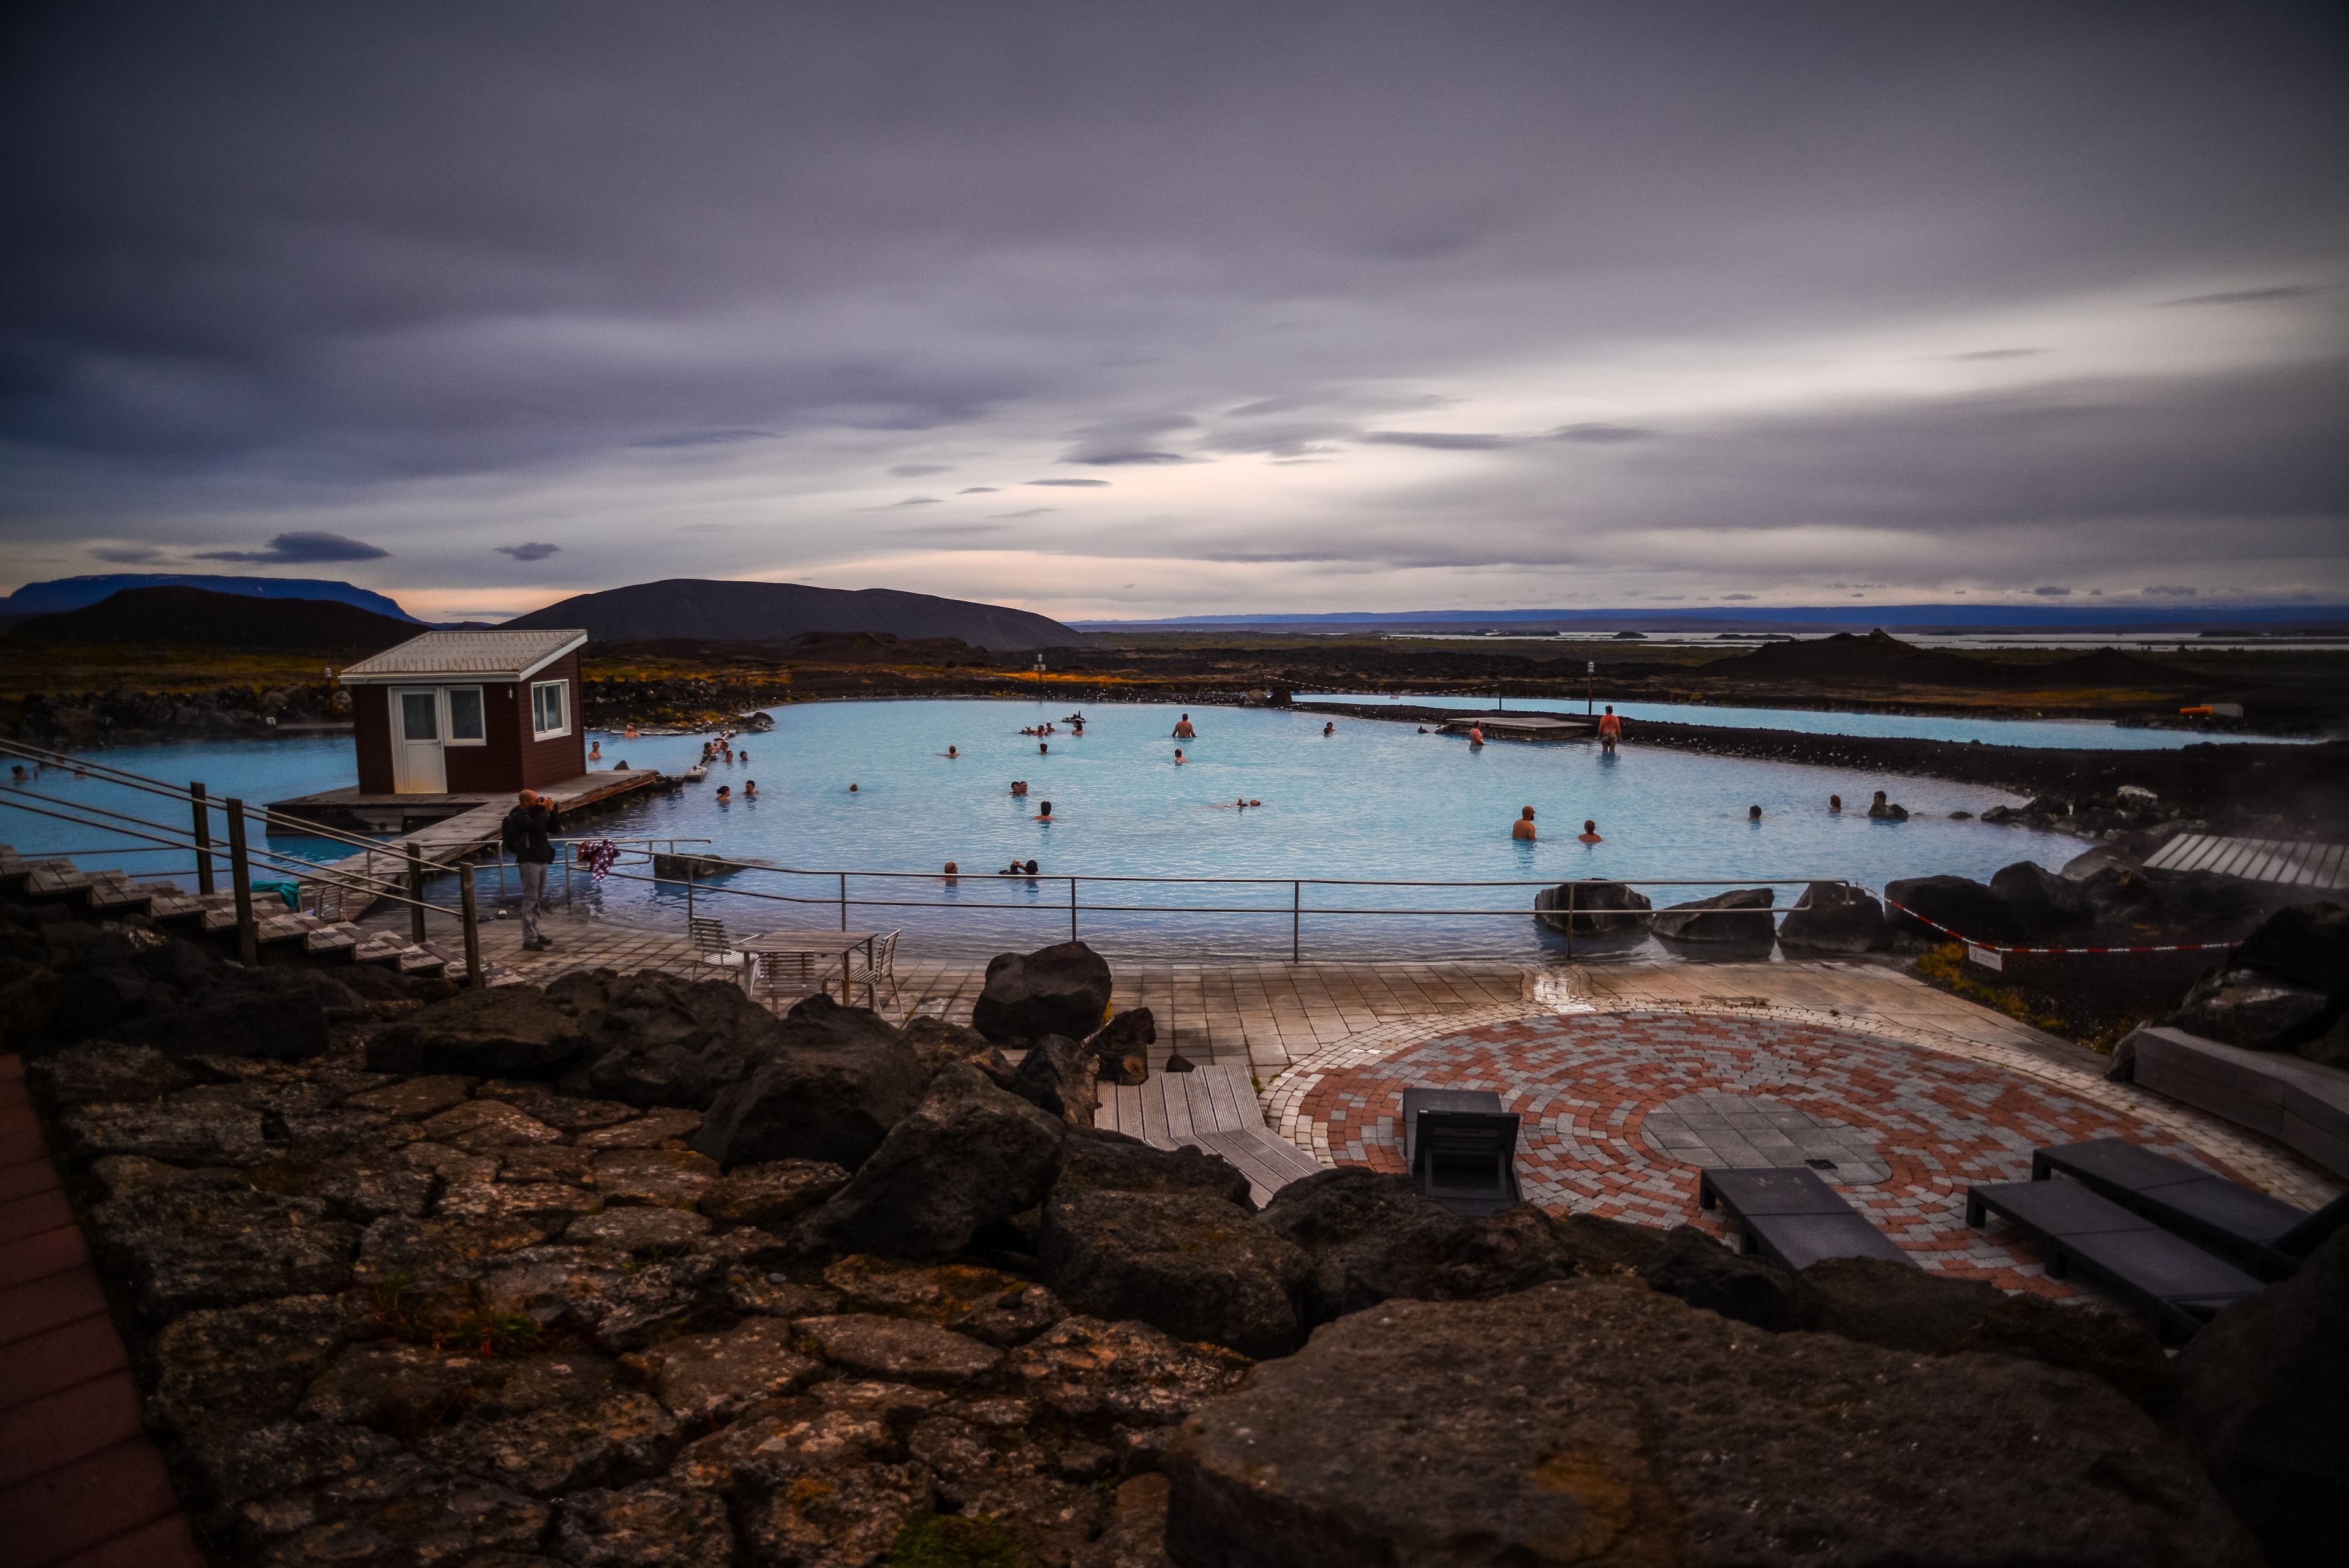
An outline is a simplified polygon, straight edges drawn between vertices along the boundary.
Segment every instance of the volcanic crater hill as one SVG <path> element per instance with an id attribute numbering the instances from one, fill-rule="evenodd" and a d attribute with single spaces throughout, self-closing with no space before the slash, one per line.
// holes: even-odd
<path id="1" fill-rule="evenodd" d="M 672 579 L 575 596 L 504 624 L 512 629 L 583 627 L 595 643 L 687 640 L 711 642 L 780 642 L 810 633 L 885 633 L 908 640 L 949 637 L 996 652 L 1079 646 L 1088 642 L 1084 634 L 1042 615 L 1002 606 L 890 590 L 837 590 L 796 583 Z"/>
<path id="2" fill-rule="evenodd" d="M 54 647 L 122 645 L 154 646 L 196 645 L 245 650 L 336 652 L 364 657 L 417 636 L 419 624 L 330 600 L 263 598 L 181 586 L 124 589 L 84 608 L 26 619 L 9 629 L 7 640 L 22 645 Z"/>

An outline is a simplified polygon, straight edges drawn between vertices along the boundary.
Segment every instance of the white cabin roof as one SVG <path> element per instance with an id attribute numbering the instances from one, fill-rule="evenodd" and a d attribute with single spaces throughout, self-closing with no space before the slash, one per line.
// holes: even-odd
<path id="1" fill-rule="evenodd" d="M 471 679 L 520 681 L 586 643 L 588 633 L 578 629 L 539 630 L 432 631 L 340 670 L 339 678 L 346 683 L 387 684 L 415 680 Z"/>

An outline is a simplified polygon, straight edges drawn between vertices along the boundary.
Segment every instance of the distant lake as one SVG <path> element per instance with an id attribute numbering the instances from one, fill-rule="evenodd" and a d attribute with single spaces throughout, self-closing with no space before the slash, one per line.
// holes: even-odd
<path id="1" fill-rule="evenodd" d="M 2033 748 L 2100 749 L 2173 749 L 2201 743 L 2313 744 L 2305 738 L 2127 727 L 2099 720 L 2005 719 L 1615 701 L 1616 712 L 1627 719 L 1732 727 L 1770 728 L 1812 734 L 1930 739 Z M 1579 699 L 1379 694 L 1299 693 L 1297 702 L 1388 703 L 1487 712 L 1499 710 L 1585 716 L 1585 703 Z M 1591 710 L 1602 711 L 1608 699 L 1600 697 Z"/>
<path id="2" fill-rule="evenodd" d="M 708 839 L 710 851 L 812 871 L 936 872 L 951 858 L 965 873 L 957 885 L 851 877 L 851 895 L 950 907 L 849 910 L 856 927 L 906 928 L 909 948 L 976 954 L 1066 939 L 1070 875 L 1268 877 L 1254 887 L 1094 883 L 1081 892 L 1087 904 L 1218 903 L 1261 912 L 1172 915 L 1083 911 L 1078 933 L 1110 953 L 1193 959 L 1288 955 L 1293 878 L 1553 881 L 1581 877 L 1708 878 L 1706 886 L 1650 889 L 1659 906 L 1766 877 L 1847 879 L 1878 889 L 1895 877 L 1946 872 L 1981 878 L 2018 859 L 2057 868 L 2085 846 L 2063 836 L 1946 819 L 2018 799 L 1996 789 L 1935 779 L 1638 748 L 1606 758 L 1591 745 L 1495 742 L 1480 749 L 1404 725 L 1342 719 L 1325 739 L 1322 716 L 1274 709 L 1195 708 L 1196 741 L 1174 741 L 1174 707 L 1118 704 L 1094 709 L 1085 736 L 1054 735 L 1045 754 L 1018 730 L 1070 711 L 1059 701 L 923 700 L 798 704 L 774 708 L 775 731 L 740 738 L 751 759 L 713 767 L 707 783 L 644 800 L 575 830 L 619 838 Z M 1564 943 L 1529 918 L 1532 888 L 1356 888 L 1304 886 L 1303 954 L 1323 959 L 1558 956 Z M 350 783 L 352 741 L 338 738 L 125 748 L 101 753 L 108 763 L 261 802 Z M 695 905 L 740 932 L 839 922 L 836 877 L 740 874 L 722 885 L 817 900 L 788 905 L 698 889 Z M 611 880 L 594 892 L 581 873 L 574 892 L 612 918 L 680 926 L 683 889 Z M 109 836 L 20 811 L 0 811 L 0 839 L 32 855 L 106 844 Z M 153 818 L 180 807 L 50 769 L 31 789 Z M 681 772 L 699 756 L 699 736 L 618 740 L 599 733 L 605 760 Z M 1879 787 L 1917 813 L 1905 824 L 1869 823 L 1859 812 Z M 343 852 L 324 840 L 271 838 L 274 851 L 324 860 Z M 1538 843 L 1512 841 L 1508 826 L 1525 804 L 1537 808 Z M 121 857 L 136 871 L 186 870 L 182 853 Z M 1435 913 L 1382 916 L 1313 913 L 1316 908 L 1432 909 Z M 992 874 L 1013 858 L 1039 861 L 1040 881 Z M 1575 843 L 1583 819 L 1597 820 L 1604 844 Z M 1261 810 L 1230 810 L 1237 798 L 1263 799 Z M 1844 797 L 1846 814 L 1826 813 L 1829 793 Z M 1025 800 L 1009 795 L 1013 779 L 1030 782 Z M 1052 822 L 1032 820 L 1049 799 Z"/>

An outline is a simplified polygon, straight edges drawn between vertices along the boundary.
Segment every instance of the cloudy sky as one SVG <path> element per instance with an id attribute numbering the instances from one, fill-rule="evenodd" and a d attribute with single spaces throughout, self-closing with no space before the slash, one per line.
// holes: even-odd
<path id="1" fill-rule="evenodd" d="M 2338 5 L 1483 4 L 681 4 L 118 5 L 17 5 L 0 41 L 9 232 L 0 270 L 0 584 L 95 572 L 187 570 L 345 577 L 433 615 L 515 614 L 572 593 L 667 576 L 754 577 L 991 598 L 1067 617 L 1219 612 L 2003 599 L 2189 603 L 2349 599 L 2349 37 Z"/>

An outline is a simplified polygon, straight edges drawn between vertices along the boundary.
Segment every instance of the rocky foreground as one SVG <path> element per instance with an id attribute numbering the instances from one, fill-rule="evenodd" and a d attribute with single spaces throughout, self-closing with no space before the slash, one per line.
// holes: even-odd
<path id="1" fill-rule="evenodd" d="M 1097 1083 L 1144 1074 L 1147 1014 L 1108 1015 L 1108 967 L 1079 944 L 997 960 L 972 1029 L 809 1001 L 778 1020 L 726 982 L 593 972 L 539 987 L 359 998 L 324 976 L 249 991 L 193 977 L 233 968 L 132 922 L 113 929 L 15 924 L 16 952 L 49 945 L 58 997 L 99 985 L 118 1022 L 61 1007 L 16 1031 L 149 1392 L 150 1415 L 218 1562 L 263 1564 L 637 1565 L 1526 1563 L 2302 1563 L 2333 1542 L 2349 1399 L 2349 1235 L 2293 1280 L 2229 1313 L 2175 1362 L 2136 1321 L 1857 1259 L 1785 1275 L 1686 1227 L 1668 1232 L 1521 1206 L 1472 1223 L 1418 1197 L 1407 1178 L 1336 1170 L 1289 1186 L 1258 1213 L 1238 1171 L 1209 1153 L 1160 1150 L 1090 1125 Z"/>

